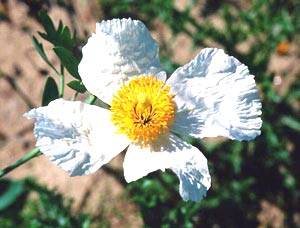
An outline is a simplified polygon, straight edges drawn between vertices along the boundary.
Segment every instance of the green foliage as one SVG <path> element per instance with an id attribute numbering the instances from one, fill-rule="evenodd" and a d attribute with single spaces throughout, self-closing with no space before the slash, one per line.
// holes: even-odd
<path id="1" fill-rule="evenodd" d="M 199 218 L 196 213 L 199 209 L 201 205 L 189 202 L 183 202 L 180 198 L 177 187 L 178 183 L 177 178 L 174 178 L 174 173 L 164 173 L 160 176 L 159 173 L 153 173 L 148 176 L 130 184 L 129 187 L 133 201 L 139 205 L 141 215 L 144 221 L 146 227 L 178 227 L 179 223 L 183 227 L 193 227 L 193 223 L 199 222 Z"/>
<path id="2" fill-rule="evenodd" d="M 42 43 L 39 43 L 36 37 L 34 36 L 32 36 L 32 41 L 35 48 L 39 54 L 43 59 L 51 68 L 55 70 L 54 66 L 52 65 L 47 56 L 44 50 Z"/>
<path id="3" fill-rule="evenodd" d="M 191 138 L 192 144 L 198 147 L 208 158 L 210 171 L 212 175 L 212 187 L 208 192 L 208 196 L 198 204 L 182 202 L 178 196 L 177 183 L 175 175 L 166 174 L 153 176 L 129 185 L 133 199 L 140 207 L 142 216 L 146 225 L 150 227 L 189 227 L 193 226 L 210 227 L 217 225 L 221 227 L 257 227 L 257 215 L 261 200 L 267 200 L 279 206 L 285 213 L 285 226 L 294 228 L 293 216 L 300 211 L 299 201 L 300 191 L 300 163 L 299 143 L 300 131 L 300 113 L 299 109 L 300 87 L 299 75 L 295 75 L 295 79 L 287 92 L 280 96 L 273 88 L 274 72 L 268 72 L 269 57 L 275 52 L 279 43 L 284 40 L 295 42 L 299 47 L 300 23 L 300 2 L 296 0 L 287 1 L 275 0 L 253 0 L 246 4 L 230 4 L 225 1 L 207 1 L 206 6 L 202 12 L 203 21 L 199 22 L 192 17 L 190 12 L 196 2 L 191 1 L 189 5 L 183 10 L 175 9 L 174 1 L 144 0 L 116 1 L 99 0 L 99 4 L 103 7 L 107 19 L 117 17 L 130 17 L 144 21 L 148 28 L 153 28 L 154 19 L 161 21 L 172 31 L 173 35 L 184 34 L 192 39 L 194 47 L 207 46 L 213 42 L 224 48 L 228 54 L 232 55 L 248 66 L 251 73 L 255 75 L 262 95 L 263 113 L 263 124 L 261 136 L 250 142 L 227 142 L 215 144 L 205 143 Z M 161 54 L 162 63 L 170 73 L 179 65 L 169 61 L 171 52 L 168 48 L 168 44 L 163 44 Z M 224 24 L 222 29 L 217 29 L 210 21 L 210 15 L 218 15 L 222 20 Z M 246 42 L 248 47 L 246 51 L 241 52 L 237 47 Z M 167 175 L 171 180 L 168 184 L 162 179 Z M 240 5 L 248 5 L 246 10 Z"/>
<path id="4" fill-rule="evenodd" d="M 20 198 L 22 198 L 22 196 L 27 195 L 27 191 L 25 189 L 25 181 L 12 182 L 8 181 L 1 181 L 0 184 L 2 191 L 1 190 L 0 201 L 0 211 L 4 211 L 7 208 L 11 207 L 13 203 L 17 201 Z"/>
<path id="5" fill-rule="evenodd" d="M 47 106 L 51 101 L 56 99 L 59 98 L 59 93 L 57 85 L 55 81 L 52 77 L 49 76 L 46 81 L 42 98 L 42 106 Z"/>
<path id="6" fill-rule="evenodd" d="M 40 17 L 40 21 L 44 28 L 46 32 L 47 33 L 43 33 L 39 32 L 39 35 L 44 39 L 48 41 L 54 45 L 54 46 L 58 46 L 65 47 L 67 50 L 72 51 L 76 41 L 76 33 L 74 32 L 73 36 L 72 36 L 68 27 L 63 25 L 61 21 L 60 20 L 59 25 L 57 29 L 55 29 L 54 25 L 51 19 L 47 14 L 46 12 L 42 11 L 41 10 Z"/>
<path id="7" fill-rule="evenodd" d="M 47 105 L 53 100 L 64 96 L 65 78 L 65 73 L 64 69 L 66 69 L 72 76 L 78 80 L 69 82 L 67 85 L 72 89 L 79 93 L 87 92 L 81 81 L 80 76 L 78 72 L 78 66 L 80 61 L 80 57 L 75 56 L 76 48 L 76 41 L 77 43 L 76 31 L 71 35 L 70 29 L 66 26 L 60 21 L 57 30 L 54 25 L 54 24 L 50 18 L 45 11 L 41 11 L 39 15 L 39 21 L 44 28 L 46 33 L 38 32 L 38 33 L 43 39 L 49 42 L 53 45 L 53 51 L 58 57 L 61 63 L 60 70 L 57 70 L 54 66 L 50 61 L 44 49 L 43 44 L 39 42 L 35 36 L 32 37 L 32 41 L 35 48 L 44 61 L 51 67 L 59 78 L 59 87 L 56 83 L 52 77 L 48 77 L 44 89 L 42 101 L 42 105 Z M 78 95 L 76 93 L 73 99 Z"/>
<path id="8" fill-rule="evenodd" d="M 11 228 L 25 227 L 32 228 L 58 227 L 63 228 L 70 228 L 79 227 L 86 228 L 90 227 L 91 222 L 91 218 L 84 214 L 72 215 L 71 209 L 72 201 L 64 199 L 63 196 L 55 191 L 51 191 L 45 187 L 38 184 L 30 178 L 17 181 L 1 180 L 0 183 L 0 227 Z M 35 197 L 29 198 L 29 193 L 35 193 Z"/>
<path id="9" fill-rule="evenodd" d="M 80 93 L 85 93 L 87 90 L 83 84 L 83 83 L 77 80 L 72 80 L 74 81 L 70 81 L 67 85 L 74 90 Z"/>
<path id="10" fill-rule="evenodd" d="M 72 53 L 65 48 L 63 47 L 57 46 L 53 48 L 54 52 L 56 53 L 60 60 L 63 66 L 67 69 L 69 73 L 77 79 L 80 79 L 80 74 L 79 76 L 78 70 L 79 60 L 76 59 Z"/>

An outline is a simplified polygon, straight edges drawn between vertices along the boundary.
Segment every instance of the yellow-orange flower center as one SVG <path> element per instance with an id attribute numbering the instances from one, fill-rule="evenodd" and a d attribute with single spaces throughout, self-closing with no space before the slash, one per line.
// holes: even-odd
<path id="1" fill-rule="evenodd" d="M 173 101 L 174 95 L 170 93 L 170 87 L 165 84 L 165 82 L 159 80 L 153 76 L 146 76 L 134 77 L 128 84 L 122 86 L 113 97 L 110 110 L 112 111 L 111 120 L 118 129 L 118 133 L 126 134 L 129 139 L 136 143 L 140 143 L 144 145 L 154 140 L 162 133 L 168 131 L 169 126 L 173 121 L 176 108 L 175 102 Z"/>

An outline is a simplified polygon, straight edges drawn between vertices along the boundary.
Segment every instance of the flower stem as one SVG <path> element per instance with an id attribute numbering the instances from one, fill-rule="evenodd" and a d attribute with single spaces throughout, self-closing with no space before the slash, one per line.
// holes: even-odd
<path id="1" fill-rule="evenodd" d="M 92 104 L 96 101 L 97 97 L 93 95 L 88 95 L 90 96 L 86 99 L 85 103 L 90 104 Z"/>
<path id="2" fill-rule="evenodd" d="M 64 92 L 65 81 L 64 74 L 64 68 L 62 64 L 61 65 L 61 73 L 59 75 L 60 84 L 59 87 L 59 97 L 62 98 L 63 98 Z"/>
<path id="3" fill-rule="evenodd" d="M 79 93 L 76 91 L 74 95 L 72 96 L 71 101 L 75 101 Z"/>
<path id="4" fill-rule="evenodd" d="M 2 170 L 0 170 L 0 178 L 2 177 L 11 171 L 23 164 L 35 157 L 39 156 L 41 153 L 39 148 L 35 148 L 27 154 L 25 156 L 14 163 L 8 166 Z"/>

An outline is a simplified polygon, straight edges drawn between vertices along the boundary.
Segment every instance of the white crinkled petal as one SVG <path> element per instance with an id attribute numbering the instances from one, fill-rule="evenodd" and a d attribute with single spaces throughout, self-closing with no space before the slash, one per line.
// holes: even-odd
<path id="1" fill-rule="evenodd" d="M 125 181 L 130 182 L 135 181 L 149 174 L 150 173 L 160 169 L 160 170 L 164 171 L 165 169 L 170 167 L 170 150 L 172 150 L 171 145 L 169 145 L 169 135 L 164 135 L 163 138 L 160 138 L 153 147 L 142 147 L 139 145 L 131 144 L 128 148 L 124 160 L 123 164 Z"/>
<path id="2" fill-rule="evenodd" d="M 231 139 L 244 140 L 249 140 L 259 135 L 262 122 L 259 116 L 261 113 L 261 106 L 254 78 L 254 76 L 249 74 L 248 68 L 233 57 L 226 55 L 223 50 L 212 48 L 205 48 L 191 62 L 177 69 L 170 77 L 166 83 L 172 87 L 172 93 L 176 94 L 175 99 L 178 109 L 173 125 L 172 131 L 181 134 L 196 137 L 210 137 L 223 136 Z"/>
<path id="3" fill-rule="evenodd" d="M 129 143 L 125 136 L 115 134 L 115 129 L 110 122 L 110 111 L 100 108 L 96 106 L 90 105 L 77 101 L 75 102 L 59 99 L 51 102 L 48 106 L 33 109 L 23 115 L 28 118 L 36 118 L 34 133 L 37 139 L 36 145 L 52 162 L 68 172 L 70 176 L 85 175 L 92 173 L 108 162 L 119 153 L 126 148 Z"/>
<path id="4" fill-rule="evenodd" d="M 201 201 L 206 194 L 211 185 L 211 179 L 208 168 L 207 160 L 203 154 L 197 148 L 192 146 L 177 138 L 175 142 L 178 150 L 174 155 L 174 159 L 175 161 L 172 167 L 171 166 L 172 171 L 176 173 L 180 181 L 179 190 L 180 194 L 184 201 L 190 200 L 197 202 Z"/>
<path id="5" fill-rule="evenodd" d="M 138 146 L 130 145 L 125 156 L 124 165 L 124 175 L 127 182 L 134 181 L 146 175 L 159 169 L 163 171 L 167 168 L 169 168 L 176 173 L 180 181 L 179 190 L 181 196 L 183 200 L 200 201 L 205 196 L 207 191 L 210 187 L 211 180 L 207 164 L 207 160 L 201 152 L 196 148 L 180 139 L 174 135 L 165 135 L 157 141 L 150 147 L 146 148 L 142 148 Z"/>
<path id="6" fill-rule="evenodd" d="M 96 34 L 94 34 L 89 38 L 87 43 L 82 50 L 83 56 L 78 69 L 83 82 L 88 91 L 109 104 L 111 103 L 112 95 L 116 90 L 133 76 L 137 76 L 143 74 L 159 74 L 159 77 L 162 76 L 161 80 L 165 80 L 165 75 L 158 73 L 162 71 L 160 64 L 158 54 L 158 46 L 156 42 L 151 36 L 144 24 L 141 21 L 129 19 L 113 19 L 96 24 Z"/>

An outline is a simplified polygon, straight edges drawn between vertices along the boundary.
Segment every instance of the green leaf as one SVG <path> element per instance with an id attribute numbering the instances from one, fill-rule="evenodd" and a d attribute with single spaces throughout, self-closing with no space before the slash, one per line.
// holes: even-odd
<path id="1" fill-rule="evenodd" d="M 57 31 L 59 33 L 63 32 L 62 31 L 64 26 L 63 25 L 62 21 L 60 19 L 59 24 Z"/>
<path id="2" fill-rule="evenodd" d="M 75 42 L 75 40 L 73 40 L 69 29 L 67 26 L 64 26 L 60 32 L 59 36 L 60 40 L 60 42 L 61 46 L 62 46 L 69 50 L 72 50 L 72 48 Z"/>
<path id="3" fill-rule="evenodd" d="M 59 26 L 57 30 L 57 38 L 58 42 L 54 45 L 57 46 L 61 46 L 71 51 L 76 41 L 75 36 L 76 33 L 74 32 L 73 38 L 72 36 L 69 28 L 68 27 L 63 25 L 62 21 L 60 21 L 59 24 Z"/>
<path id="4" fill-rule="evenodd" d="M 47 34 L 39 33 L 42 37 L 52 43 L 56 43 L 57 39 L 55 38 L 57 37 L 55 28 L 53 23 L 51 19 L 45 11 L 41 11 L 40 16 L 40 21 L 44 28 Z"/>
<path id="5" fill-rule="evenodd" d="M 46 54 L 45 53 L 42 43 L 39 43 L 35 36 L 32 36 L 32 41 L 35 48 L 39 54 L 48 65 L 56 72 L 57 72 L 56 70 L 49 60 Z"/>
<path id="6" fill-rule="evenodd" d="M 22 193 L 26 192 L 26 189 L 24 181 L 17 181 L 13 182 L 9 181 L 1 181 L 0 184 L 2 190 L 0 191 L 0 211 L 5 209 L 15 202 Z M 4 188 L 5 190 L 4 192 L 3 190 Z"/>
<path id="7" fill-rule="evenodd" d="M 78 70 L 79 60 L 76 59 L 72 53 L 65 48 L 63 47 L 58 47 L 58 46 L 53 48 L 54 52 L 56 53 L 64 67 L 68 70 L 69 73 L 77 79 L 80 79 L 80 74 L 79 76 Z"/>
<path id="8" fill-rule="evenodd" d="M 46 81 L 43 94 L 42 101 L 42 106 L 46 106 L 47 105 L 52 101 L 58 98 L 59 98 L 59 94 L 58 87 L 54 79 L 53 78 L 49 76 Z"/>
<path id="9" fill-rule="evenodd" d="M 68 27 L 67 26 L 63 27 L 63 28 L 60 34 L 61 42 L 63 44 L 65 44 L 64 47 L 69 47 L 68 49 L 70 50 L 72 46 L 72 40 L 70 31 Z"/>
<path id="10" fill-rule="evenodd" d="M 62 21 L 59 21 L 59 24 L 57 30 L 56 30 L 52 21 L 50 17 L 45 12 L 41 12 L 40 16 L 40 20 L 46 32 L 47 33 L 38 32 L 41 37 L 46 40 L 53 44 L 55 46 L 61 46 L 71 51 L 76 41 L 76 36 L 75 38 L 76 33 L 74 31 L 73 38 L 70 31 L 68 27 L 63 25 Z"/>
<path id="11" fill-rule="evenodd" d="M 286 126 L 294 130 L 299 131 L 300 131 L 300 121 L 292 117 L 288 116 L 283 116 L 281 119 L 281 123 Z"/>
<path id="12" fill-rule="evenodd" d="M 72 81 L 67 84 L 71 89 L 72 89 L 80 93 L 85 93 L 87 90 L 81 81 L 75 80 Z"/>

